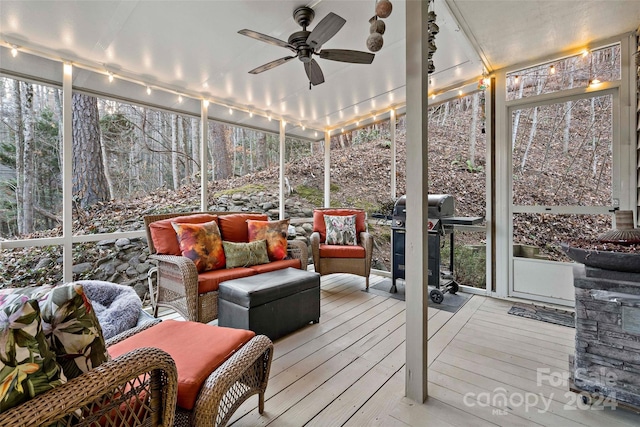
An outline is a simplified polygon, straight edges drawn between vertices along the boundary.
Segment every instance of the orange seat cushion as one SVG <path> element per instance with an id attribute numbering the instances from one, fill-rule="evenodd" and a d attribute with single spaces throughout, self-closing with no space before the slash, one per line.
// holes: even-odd
<path id="1" fill-rule="evenodd" d="M 175 360 L 178 376 L 178 388 L 177 405 L 186 410 L 192 410 L 203 384 L 210 374 L 239 349 L 256 335 L 253 331 L 213 326 L 195 322 L 166 320 L 158 324 L 109 347 L 109 354 L 114 358 L 138 348 L 147 347 L 156 347 L 165 351 Z"/>
<path id="2" fill-rule="evenodd" d="M 255 220 L 264 221 L 268 220 L 268 216 L 264 214 L 228 214 L 219 216 L 218 223 L 223 240 L 238 243 L 245 243 L 249 242 L 247 220 Z"/>
<path id="3" fill-rule="evenodd" d="M 334 209 L 315 209 L 313 216 L 313 231 L 320 233 L 320 242 L 325 242 L 326 238 L 326 226 L 324 218 L 324 215 L 341 216 L 345 216 L 356 215 L 356 232 L 358 240 L 359 238 L 359 233 L 366 231 L 366 213 L 364 210 L 340 208 Z"/>
<path id="4" fill-rule="evenodd" d="M 255 275 L 255 271 L 250 268 L 242 267 L 235 267 L 237 268 L 214 270 L 201 273 L 198 274 L 198 293 L 203 294 L 208 292 L 217 291 L 221 282 L 225 281 Z"/>
<path id="5" fill-rule="evenodd" d="M 218 221 L 218 216 L 210 214 L 193 214 L 171 218 L 153 222 L 149 226 L 151 236 L 154 247 L 157 254 L 163 254 L 181 256 L 181 251 L 176 232 L 171 223 L 182 223 L 199 224 L 212 221 Z"/>
<path id="6" fill-rule="evenodd" d="M 288 260 L 273 261 L 269 263 L 265 264 L 256 265 L 249 267 L 252 270 L 257 274 L 279 270 L 291 267 L 295 268 L 300 269 L 301 265 L 299 259 L 286 259 Z"/>
<path id="7" fill-rule="evenodd" d="M 319 252 L 320 258 L 365 258 L 366 252 L 364 247 L 358 245 L 354 246 L 342 245 L 332 245 L 320 244 L 319 248 Z"/>

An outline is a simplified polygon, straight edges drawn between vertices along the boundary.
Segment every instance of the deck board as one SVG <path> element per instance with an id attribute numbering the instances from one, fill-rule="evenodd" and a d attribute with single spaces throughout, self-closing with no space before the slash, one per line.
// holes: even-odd
<path id="1" fill-rule="evenodd" d="M 513 304 L 509 301 L 474 295 L 456 313 L 440 310 L 435 306 L 428 307 L 428 400 L 420 405 L 404 397 L 406 347 L 405 302 L 380 293 L 365 292 L 363 277 L 344 274 L 335 274 L 321 277 L 321 316 L 319 324 L 312 324 L 276 341 L 269 384 L 265 396 L 265 413 L 258 414 L 256 397 L 252 397 L 237 410 L 231 421 L 232 426 L 382 426 L 386 427 L 549 426 L 593 426 L 626 427 L 640 424 L 640 415 L 621 409 L 613 410 L 598 408 L 576 409 L 576 396 L 564 385 L 540 381 L 538 370 L 559 374 L 568 373 L 568 356 L 573 353 L 575 329 L 506 314 Z M 537 406 L 502 405 L 499 400 L 485 404 L 478 396 L 495 397 L 502 389 L 507 396 L 538 396 Z M 160 310 L 162 318 L 181 318 L 168 310 Z M 371 276 L 370 286 L 384 280 L 381 276 Z"/>

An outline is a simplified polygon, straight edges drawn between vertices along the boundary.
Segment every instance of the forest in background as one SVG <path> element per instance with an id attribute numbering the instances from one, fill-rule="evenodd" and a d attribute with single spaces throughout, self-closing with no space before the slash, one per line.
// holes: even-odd
<path id="1" fill-rule="evenodd" d="M 150 207 L 150 195 L 159 196 L 173 206 L 197 206 L 199 202 L 199 119 L 74 93 L 74 187 L 74 234 L 92 233 L 91 221 L 118 230 L 124 219 L 111 220 L 112 206 L 127 205 L 127 215 L 136 216 Z M 579 101 L 518 110 L 513 115 L 513 156 L 514 202 L 520 204 L 583 204 L 610 203 L 611 167 L 611 101 L 606 96 Z M 4 78 L 0 80 L 2 90 L 0 138 L 0 233 L 5 238 L 61 235 L 60 118 L 60 90 Z M 458 216 L 485 216 L 486 191 L 486 133 L 483 90 L 436 105 L 429 109 L 429 185 L 431 194 L 453 194 Z M 331 205 L 364 207 L 369 212 L 389 213 L 393 203 L 390 188 L 391 159 L 388 122 L 380 123 L 331 137 Z M 210 194 L 236 188 L 278 189 L 278 136 L 210 121 L 209 126 Z M 609 216 L 516 214 L 514 224 L 514 241 L 539 247 L 544 256 L 562 260 L 558 244 L 574 237 L 578 229 L 582 237 L 594 237 L 610 228 Z M 285 158 L 288 197 L 312 208 L 322 204 L 324 145 L 287 138 Z M 525 97 L 589 83 L 593 59 L 568 58 L 557 62 L 536 67 L 508 76 L 508 97 Z M 397 131 L 397 195 L 405 194 L 406 143 L 404 117 L 399 117 Z M 612 48 L 598 56 L 598 69 L 610 69 L 609 75 L 614 77 L 619 50 Z M 381 260 L 388 264 L 389 228 L 384 225 L 376 231 Z M 483 244 L 483 233 L 464 233 L 460 238 L 468 244 Z"/>

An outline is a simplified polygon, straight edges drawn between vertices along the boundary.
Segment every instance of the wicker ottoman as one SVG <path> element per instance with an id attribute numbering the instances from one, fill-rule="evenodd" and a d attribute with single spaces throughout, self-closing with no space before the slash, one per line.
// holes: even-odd
<path id="1" fill-rule="evenodd" d="M 218 325 L 242 329 L 248 329 L 253 331 L 257 334 L 265 335 L 274 340 L 307 325 L 309 322 L 318 323 L 320 316 L 320 275 L 316 273 L 293 268 L 285 269 L 222 282 L 219 287 L 218 316 Z"/>

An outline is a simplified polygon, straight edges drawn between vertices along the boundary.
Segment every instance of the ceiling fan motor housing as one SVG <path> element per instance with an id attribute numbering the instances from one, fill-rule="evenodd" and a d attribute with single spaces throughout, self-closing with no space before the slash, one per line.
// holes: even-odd
<path id="1" fill-rule="evenodd" d="M 310 62 L 312 58 L 313 50 L 307 45 L 306 41 L 308 37 L 311 32 L 307 31 L 299 31 L 292 34 L 288 39 L 288 43 L 296 48 L 298 54 L 298 58 L 303 62 Z"/>

